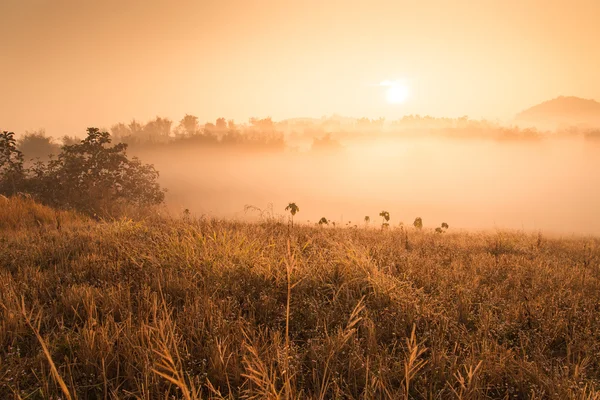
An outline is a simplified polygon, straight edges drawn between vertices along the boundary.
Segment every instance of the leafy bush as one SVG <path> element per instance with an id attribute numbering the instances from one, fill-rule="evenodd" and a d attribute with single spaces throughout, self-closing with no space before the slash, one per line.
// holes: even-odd
<path id="1" fill-rule="evenodd" d="M 3 194 L 13 195 L 18 189 L 27 192 L 43 203 L 63 208 L 72 208 L 88 214 L 105 217 L 117 215 L 126 205 L 141 206 L 160 204 L 164 201 L 164 193 L 157 181 L 158 173 L 152 165 L 143 164 L 136 158 L 129 159 L 126 154 L 127 144 L 121 143 L 111 146 L 110 135 L 106 132 L 101 132 L 96 128 L 89 128 L 87 138 L 77 144 L 63 146 L 57 159 L 52 159 L 48 163 L 38 162 L 28 169 L 24 170 L 22 154 L 16 149 L 14 140 L 10 133 L 3 134 L 0 144 L 2 151 L 0 167 L 0 188 Z"/>
<path id="2" fill-rule="evenodd" d="M 23 155 L 20 150 L 18 150 L 16 141 L 13 132 L 2 131 L 0 134 L 0 194 L 9 195 L 14 195 L 20 190 L 24 176 L 23 161 Z"/>

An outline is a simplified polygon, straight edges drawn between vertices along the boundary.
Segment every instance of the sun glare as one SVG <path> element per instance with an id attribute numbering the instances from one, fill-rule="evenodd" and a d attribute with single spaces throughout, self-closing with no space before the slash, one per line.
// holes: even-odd
<path id="1" fill-rule="evenodd" d="M 389 103 L 396 104 L 404 103 L 408 99 L 409 93 L 407 86 L 403 84 L 396 83 L 389 85 L 389 86 L 386 92 L 386 98 Z"/>

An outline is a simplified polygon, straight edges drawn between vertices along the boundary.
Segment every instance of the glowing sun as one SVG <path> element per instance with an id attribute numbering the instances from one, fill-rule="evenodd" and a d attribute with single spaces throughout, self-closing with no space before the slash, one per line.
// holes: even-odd
<path id="1" fill-rule="evenodd" d="M 386 92 L 386 98 L 389 103 L 395 104 L 399 104 L 403 103 L 408 99 L 409 93 L 408 87 L 406 85 L 399 83 L 392 83 L 386 86 L 389 86 Z"/>

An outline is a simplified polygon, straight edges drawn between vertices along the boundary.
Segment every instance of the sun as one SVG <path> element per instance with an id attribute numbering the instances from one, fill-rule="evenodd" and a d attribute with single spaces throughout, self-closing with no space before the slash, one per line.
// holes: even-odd
<path id="1" fill-rule="evenodd" d="M 408 87 L 406 85 L 398 83 L 393 83 L 395 84 L 390 84 L 386 92 L 386 98 L 389 103 L 395 104 L 399 104 L 403 103 L 408 99 L 409 93 Z"/>

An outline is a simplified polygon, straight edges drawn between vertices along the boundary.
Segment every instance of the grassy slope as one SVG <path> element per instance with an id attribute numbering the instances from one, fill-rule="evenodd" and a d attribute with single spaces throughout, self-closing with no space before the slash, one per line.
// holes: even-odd
<path id="1" fill-rule="evenodd" d="M 164 398 L 167 391 L 177 397 L 193 397 L 318 398 L 470 398 L 599 398 L 600 382 L 600 240 L 591 238 L 553 240 L 517 233 L 479 234 L 442 234 L 408 231 L 408 244 L 401 230 L 390 231 L 297 227 L 290 236 L 285 226 L 274 224 L 246 224 L 218 221 L 180 221 L 161 219 L 96 223 L 69 213 L 60 214 L 61 228 L 57 229 L 56 212 L 26 200 L 0 200 L 0 332 L 0 398 L 43 398 L 59 395 L 61 390 L 34 331 L 38 330 L 72 398 Z M 286 345 L 286 320 L 289 324 L 289 345 Z M 287 320 L 288 287 L 291 295 Z"/>

